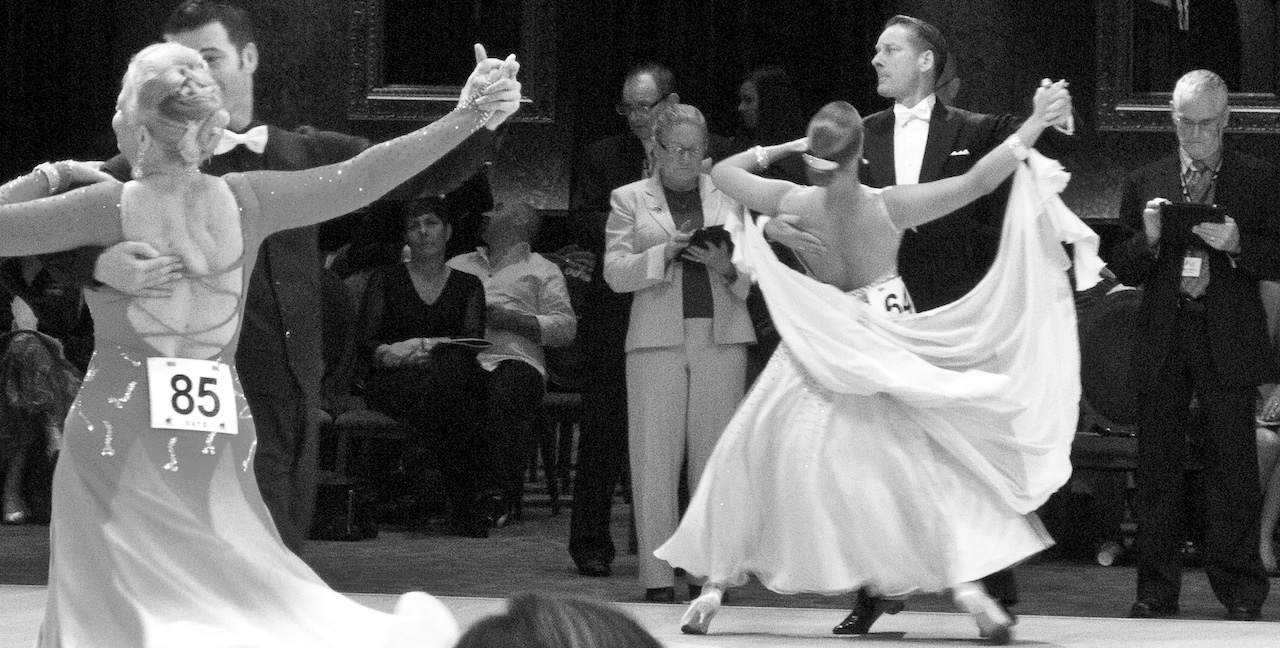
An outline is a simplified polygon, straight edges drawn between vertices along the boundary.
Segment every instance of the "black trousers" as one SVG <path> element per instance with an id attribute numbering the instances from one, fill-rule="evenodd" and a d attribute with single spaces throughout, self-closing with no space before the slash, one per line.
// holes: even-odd
<path id="1" fill-rule="evenodd" d="M 314 511 L 317 485 L 318 431 L 315 402 L 307 397 L 291 381 L 270 393 L 245 390 L 245 396 L 253 416 L 257 439 L 254 459 L 256 480 L 263 499 L 286 546 L 296 553 L 300 551 L 309 534 Z"/>
<path id="2" fill-rule="evenodd" d="M 1194 303 L 1180 309 L 1172 347 L 1157 380 L 1157 387 L 1139 395 L 1139 421 L 1137 467 L 1138 574 L 1137 598 L 1176 602 L 1180 592 L 1181 552 L 1186 526 L 1184 467 L 1187 460 L 1190 408 L 1193 395 L 1199 400 L 1203 422 L 1200 484 L 1203 489 L 1205 571 L 1216 597 L 1225 605 L 1262 605 L 1270 585 L 1259 556 L 1261 495 L 1254 426 L 1255 387 L 1222 385 L 1213 366 L 1204 310 Z"/>
<path id="3" fill-rule="evenodd" d="M 625 354 L 620 340 L 615 353 L 592 358 L 592 366 L 583 383 L 582 414 L 571 513 L 569 551 L 576 564 L 598 559 L 609 565 L 617 555 L 610 529 L 613 495 L 628 466 L 628 430 L 625 370 Z"/>
<path id="4" fill-rule="evenodd" d="M 485 442 L 483 429 L 478 423 L 479 406 L 483 398 L 483 377 L 474 352 L 450 345 L 437 345 L 425 363 L 411 366 L 373 369 L 368 376 L 365 397 L 369 406 L 409 425 L 413 430 L 413 436 L 406 445 L 403 466 L 411 491 L 427 487 L 425 472 L 438 464 L 452 516 L 457 520 L 469 518 L 473 513 L 481 486 L 484 468 Z"/>
<path id="5" fill-rule="evenodd" d="M 506 503 L 514 503 L 522 495 L 523 471 L 531 441 L 531 426 L 545 392 L 545 382 L 541 373 L 531 365 L 519 360 L 503 360 L 487 376 L 484 420 L 485 448 L 487 467 L 482 486 L 488 493 L 499 494 Z"/>

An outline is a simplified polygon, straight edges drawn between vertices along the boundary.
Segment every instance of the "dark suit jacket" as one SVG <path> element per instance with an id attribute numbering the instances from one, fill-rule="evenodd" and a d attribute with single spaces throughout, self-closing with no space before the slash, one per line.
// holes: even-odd
<path id="1" fill-rule="evenodd" d="M 1009 185 L 1007 181 L 1001 188 L 948 215 L 905 233 L 898 257 L 899 270 L 917 307 L 926 310 L 954 301 L 969 291 L 985 274 L 995 257 Z M 967 171 L 985 154 L 1003 142 L 1021 124 L 1021 118 L 1007 115 L 999 116 L 979 114 L 943 105 L 940 101 L 935 104 L 919 178 L 920 183 L 961 175 Z M 895 117 L 891 108 L 864 118 L 864 162 L 860 169 L 860 180 L 871 188 L 897 185 L 894 152 Z"/>
<path id="2" fill-rule="evenodd" d="M 1250 386 L 1280 379 L 1276 357 L 1268 338 L 1265 313 L 1259 297 L 1258 280 L 1280 278 L 1280 196 L 1274 167 L 1256 158 L 1229 150 L 1225 152 L 1214 199 L 1239 225 L 1241 250 L 1234 264 L 1227 254 L 1212 250 L 1209 255 L 1210 280 L 1205 292 L 1207 325 L 1213 365 L 1223 386 Z M 1129 381 L 1136 391 L 1143 394 L 1153 388 L 1176 333 L 1183 250 L 1161 244 L 1157 254 L 1148 248 L 1141 216 L 1146 202 L 1157 197 L 1180 200 L 1182 195 L 1180 159 L 1175 155 L 1136 170 L 1125 181 L 1120 210 L 1121 222 L 1132 234 L 1116 248 L 1110 267 L 1122 283 L 1146 289 L 1140 305 Z"/>

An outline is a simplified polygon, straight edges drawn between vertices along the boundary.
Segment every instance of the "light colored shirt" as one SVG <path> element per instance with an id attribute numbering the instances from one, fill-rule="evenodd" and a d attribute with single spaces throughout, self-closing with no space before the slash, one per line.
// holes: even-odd
<path id="1" fill-rule="evenodd" d="M 449 267 L 478 276 L 484 285 L 487 306 L 498 306 L 536 317 L 542 338 L 540 343 L 508 330 L 487 327 L 485 336 L 493 345 L 479 354 L 478 358 L 482 367 L 490 372 L 502 361 L 512 359 L 526 362 L 546 376 L 543 346 L 554 347 L 571 344 L 576 334 L 576 316 L 571 305 L 565 280 L 558 266 L 537 253 L 532 252 L 526 242 L 510 248 L 498 258 L 490 258 L 486 247 L 480 247 L 474 252 L 459 255 L 448 261 Z"/>
<path id="2" fill-rule="evenodd" d="M 935 94 L 931 94 L 911 109 L 923 112 L 926 118 L 914 118 L 906 120 L 896 119 L 894 133 L 894 151 L 895 185 L 909 185 L 918 184 L 929 133 L 929 119 L 937 100 Z M 895 105 L 895 112 L 900 111 L 899 107 Z"/>

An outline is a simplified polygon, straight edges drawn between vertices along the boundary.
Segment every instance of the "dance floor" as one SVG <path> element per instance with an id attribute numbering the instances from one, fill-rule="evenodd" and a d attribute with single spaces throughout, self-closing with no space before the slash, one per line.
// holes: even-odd
<path id="1" fill-rule="evenodd" d="M 838 637 L 830 634 L 833 617 L 831 609 L 725 606 L 713 622 L 711 634 L 699 637 L 679 634 L 678 623 L 685 606 L 669 604 L 619 603 L 619 607 L 635 617 L 669 647 L 695 646 L 798 647 L 860 644 L 880 648 L 976 645 L 976 627 L 967 616 L 954 613 L 904 612 L 878 621 L 875 634 L 859 637 Z M 1191 620 L 1149 620 L 1023 615 L 1015 629 L 1014 645 L 1072 648 L 1190 648 L 1229 647 L 1234 648 L 1273 647 L 1280 643 L 1280 623 Z M 0 648 L 28 648 L 34 645 L 45 599 L 44 586 L 0 585 Z M 505 605 L 503 598 L 441 597 L 464 628 L 482 617 L 501 611 Z M 376 594 L 355 594 L 351 596 L 368 606 L 389 611 L 394 606 L 395 596 Z"/>

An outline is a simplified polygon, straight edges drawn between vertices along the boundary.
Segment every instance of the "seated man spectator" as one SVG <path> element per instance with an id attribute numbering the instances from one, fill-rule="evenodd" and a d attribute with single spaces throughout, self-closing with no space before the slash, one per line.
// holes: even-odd
<path id="1" fill-rule="evenodd" d="M 482 480 L 488 480 L 486 495 L 495 525 L 502 526 L 521 494 L 523 461 L 532 419 L 545 392 L 546 369 L 542 348 L 569 345 L 576 334 L 576 320 L 562 273 L 556 265 L 529 248 L 541 225 L 539 213 L 528 203 L 498 204 L 483 216 L 480 235 L 486 245 L 449 260 L 449 267 L 476 275 L 483 281 L 486 301 L 486 339 L 494 344 L 479 354 L 480 365 L 487 372 L 484 423 L 489 443 L 488 467 Z"/>

